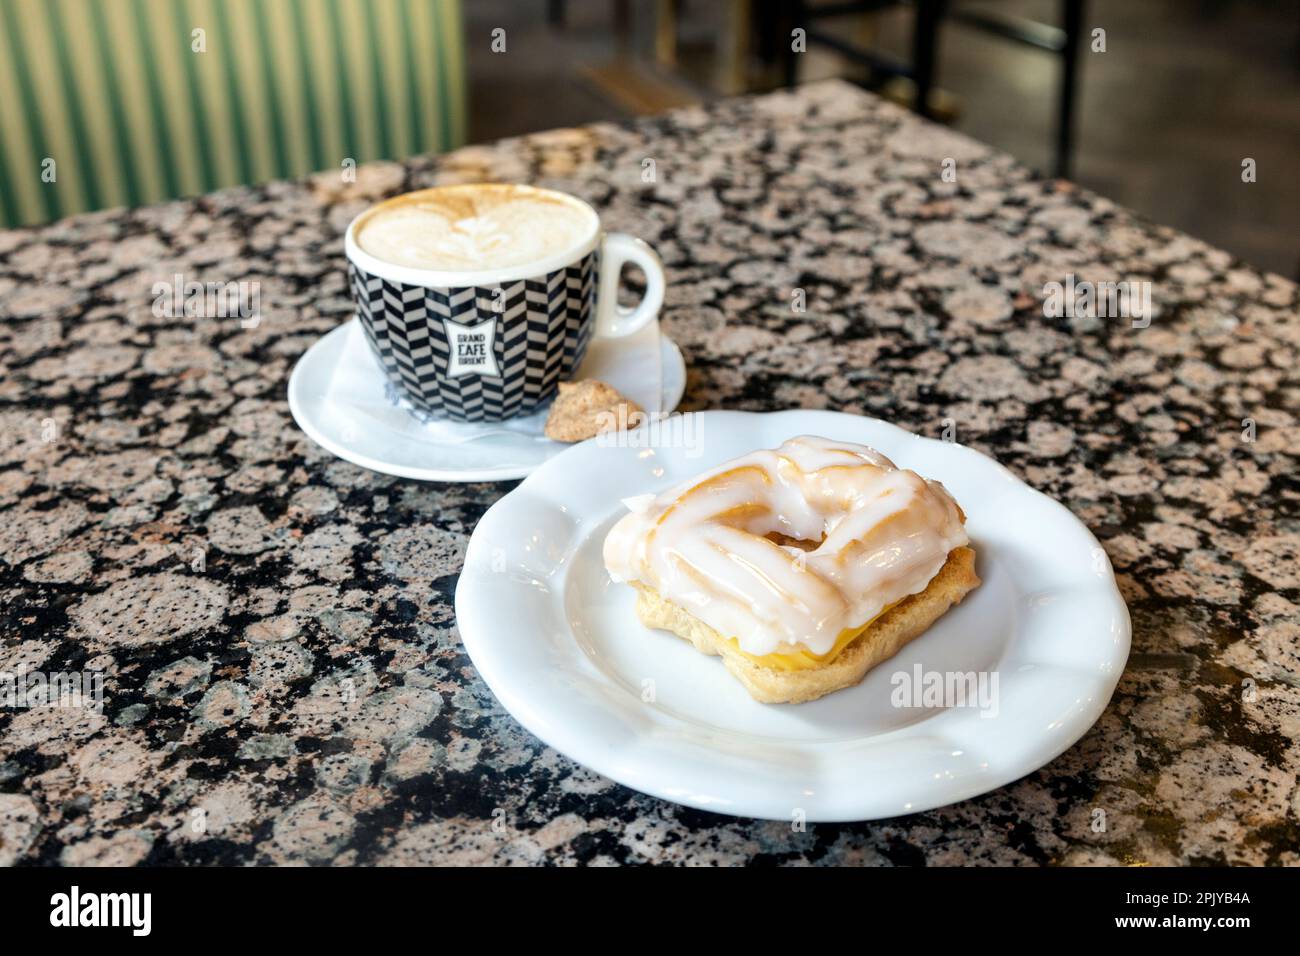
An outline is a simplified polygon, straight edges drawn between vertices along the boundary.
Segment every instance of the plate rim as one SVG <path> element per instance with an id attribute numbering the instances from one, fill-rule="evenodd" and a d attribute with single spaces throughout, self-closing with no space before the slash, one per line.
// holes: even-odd
<path id="1" fill-rule="evenodd" d="M 571 760 L 618 783 L 654 797 L 698 809 L 732 816 L 789 821 L 789 814 L 778 816 L 760 810 L 761 798 L 720 806 L 716 802 L 696 799 L 694 794 L 668 793 L 643 779 L 645 768 L 635 774 L 613 757 L 604 760 L 598 750 L 574 739 L 576 735 L 537 710 L 526 694 L 520 695 L 508 676 L 480 663 L 493 657 L 474 650 L 491 630 L 482 619 L 484 609 L 474 604 L 473 593 L 482 576 L 473 571 L 482 564 L 477 552 L 485 546 L 479 532 L 514 506 L 510 499 L 525 500 L 544 479 L 543 468 L 561 469 L 570 449 L 544 463 L 519 486 L 493 504 L 480 519 L 469 542 L 454 598 L 456 624 L 468 657 L 501 706 L 530 733 Z M 1076 667 L 1060 667 L 1093 692 L 1070 725 L 1072 729 L 1059 736 L 1037 735 L 1010 766 L 964 779 L 964 783 L 948 787 L 944 794 L 928 791 L 926 798 L 892 812 L 808 812 L 808 822 L 856 822 L 908 815 L 958 803 L 998 789 L 1042 768 L 1078 743 L 1103 715 L 1125 670 L 1131 646 L 1131 618 L 1108 559 L 1105 574 L 1092 579 L 1100 597 L 1103 592 L 1109 606 L 1111 626 L 1121 625 L 1111 636 L 1112 649 L 1106 654 L 1106 664 L 1095 673 Z M 1060 512 L 1100 550 L 1100 543 L 1083 522 L 1061 503 L 1027 484 L 995 459 L 975 449 L 913 433 L 882 419 L 823 409 L 792 409 L 770 412 L 715 410 L 695 414 L 757 418 L 805 416 L 829 416 L 883 427 L 915 440 L 954 446 L 974 455 L 1011 484 L 1017 494 L 1030 493 Z M 906 727 L 880 734 L 878 739 L 917 736 L 917 731 Z M 783 747 L 820 747 L 814 742 L 785 741 Z"/>
<path id="2" fill-rule="evenodd" d="M 315 443 L 336 457 L 378 473 L 406 479 L 452 483 L 465 483 L 524 479 L 547 462 L 532 466 L 504 466 L 495 468 L 461 469 L 419 468 L 393 464 L 369 457 L 325 436 L 304 409 L 306 399 L 302 396 L 304 369 L 314 351 L 322 348 L 331 337 L 344 335 L 351 324 L 360 320 L 353 317 L 321 336 L 299 357 L 290 375 L 286 391 L 291 416 L 299 428 Z M 667 392 L 666 413 L 675 410 L 684 395 L 687 376 L 684 357 L 677 343 L 660 327 L 660 347 L 662 355 L 681 368 L 680 381 L 671 392 Z"/>

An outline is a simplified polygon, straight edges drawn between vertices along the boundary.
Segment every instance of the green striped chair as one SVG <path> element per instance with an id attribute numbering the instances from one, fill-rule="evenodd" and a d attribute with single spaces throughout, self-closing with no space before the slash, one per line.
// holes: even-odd
<path id="1" fill-rule="evenodd" d="M 151 202 L 331 168 L 340 169 L 343 163 L 449 149 L 465 141 L 464 51 L 459 0 L 0 0 L 0 225 L 36 224 L 78 211 Z"/>

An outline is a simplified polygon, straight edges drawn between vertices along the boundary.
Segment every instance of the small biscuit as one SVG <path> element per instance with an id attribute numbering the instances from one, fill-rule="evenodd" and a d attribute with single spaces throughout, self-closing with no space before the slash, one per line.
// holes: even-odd
<path id="1" fill-rule="evenodd" d="M 604 382 L 590 379 L 572 383 L 563 382 L 559 384 L 559 392 L 552 405 L 544 429 L 544 436 L 558 442 L 578 442 L 591 438 L 604 431 L 637 426 L 644 420 L 643 410 L 635 403 Z"/>

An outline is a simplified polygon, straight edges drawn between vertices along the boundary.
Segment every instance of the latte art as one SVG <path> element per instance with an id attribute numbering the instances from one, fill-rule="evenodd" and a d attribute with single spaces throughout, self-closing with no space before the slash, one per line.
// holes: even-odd
<path id="1" fill-rule="evenodd" d="M 465 272 L 520 267 L 565 253 L 593 236 L 598 228 L 595 213 L 582 202 L 557 193 L 524 186 L 485 184 L 479 185 L 440 187 L 404 195 L 375 207 L 357 227 L 356 242 L 364 252 L 392 265 L 440 271 Z"/>

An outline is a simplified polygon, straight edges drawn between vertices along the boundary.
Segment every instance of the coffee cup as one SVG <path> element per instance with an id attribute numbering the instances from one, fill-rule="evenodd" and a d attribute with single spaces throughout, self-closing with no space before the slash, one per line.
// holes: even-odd
<path id="1" fill-rule="evenodd" d="M 660 259 L 647 244 L 625 233 L 604 233 L 594 207 L 562 192 L 521 185 L 476 184 L 437 187 L 401 195 L 371 207 L 353 220 L 344 236 L 351 291 L 368 343 L 397 393 L 425 416 L 465 421 L 500 421 L 532 413 L 552 398 L 560 382 L 574 376 L 593 338 L 631 335 L 656 316 L 664 298 L 664 274 Z M 645 276 L 646 290 L 636 307 L 619 306 L 618 291 L 621 272 L 627 264 L 639 265 Z"/>

